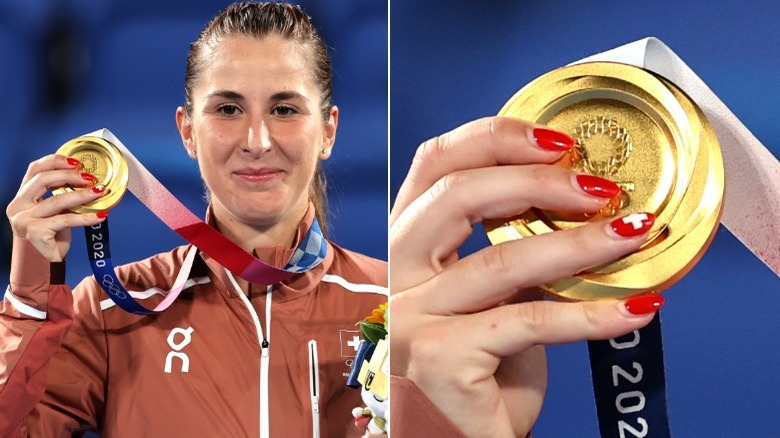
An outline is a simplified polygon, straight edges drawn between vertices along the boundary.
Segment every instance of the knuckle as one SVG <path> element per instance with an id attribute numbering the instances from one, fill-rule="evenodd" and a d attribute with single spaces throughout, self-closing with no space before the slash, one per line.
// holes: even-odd
<path id="1" fill-rule="evenodd" d="M 489 134 L 493 141 L 493 142 L 504 143 L 519 135 L 518 129 L 519 123 L 517 120 L 507 117 L 495 116 L 483 119 Z"/>
<path id="2" fill-rule="evenodd" d="M 28 164 L 27 171 L 27 175 L 31 175 L 35 174 L 40 165 L 40 160 L 42 159 L 36 159 Z"/>
<path id="3" fill-rule="evenodd" d="M 6 207 L 5 213 L 8 218 L 8 219 L 12 221 L 14 217 L 17 213 L 17 209 L 16 206 L 15 201 L 11 201 Z"/>
<path id="4" fill-rule="evenodd" d="M 588 234 L 581 232 L 572 232 L 570 238 L 569 245 L 574 248 L 580 248 L 588 252 L 594 249 L 591 240 Z"/>
<path id="5" fill-rule="evenodd" d="M 424 142 L 417 148 L 413 161 L 413 166 L 424 166 L 426 163 L 438 161 L 443 153 L 450 147 L 450 133 L 446 133 L 439 136 L 429 139 Z"/>
<path id="6" fill-rule="evenodd" d="M 530 165 L 525 167 L 530 174 L 530 177 L 534 184 L 540 187 L 553 187 L 560 175 L 558 168 L 547 165 Z"/>
<path id="7" fill-rule="evenodd" d="M 602 326 L 603 326 L 606 320 L 594 306 L 586 305 L 582 306 L 582 310 L 584 317 L 584 319 L 588 327 L 595 329 L 597 329 Z"/>
<path id="8" fill-rule="evenodd" d="M 495 138 L 500 136 L 504 134 L 507 128 L 507 121 L 508 119 L 501 117 L 494 116 L 486 119 L 488 126 L 490 135 Z"/>
<path id="9" fill-rule="evenodd" d="M 587 227 L 581 227 L 585 229 L 579 229 L 569 230 L 566 237 L 565 244 L 567 248 L 567 253 L 572 254 L 580 254 L 583 256 L 577 257 L 568 257 L 565 267 L 567 275 L 572 275 L 588 267 L 594 263 L 594 260 L 600 258 L 599 256 L 602 251 L 599 245 L 594 242 L 592 233 L 587 233 Z"/>
<path id="10" fill-rule="evenodd" d="M 41 185 L 45 186 L 45 184 L 43 180 L 43 177 L 41 173 L 34 173 L 29 179 L 29 185 L 35 187 L 33 186 Z"/>
<path id="11" fill-rule="evenodd" d="M 468 170 L 456 171 L 447 174 L 438 179 L 429 189 L 427 193 L 428 201 L 440 205 L 453 205 L 460 211 L 467 214 L 470 220 L 473 198 L 469 193 L 468 187 L 473 187 L 473 174 Z"/>
<path id="12" fill-rule="evenodd" d="M 528 302 L 514 306 L 517 314 L 516 317 L 525 324 L 526 329 L 532 333 L 537 333 L 544 332 L 552 319 L 550 308 L 545 302 Z"/>
<path id="13" fill-rule="evenodd" d="M 412 164 L 412 168 L 418 168 L 424 166 L 426 159 L 428 155 L 428 150 L 433 146 L 430 146 L 434 139 L 429 139 L 419 145 L 416 150 L 413 159 Z"/>
<path id="14" fill-rule="evenodd" d="M 29 177 L 39 174 L 45 165 L 45 161 L 47 157 L 41 157 L 29 163 L 26 174 Z"/>
<path id="15" fill-rule="evenodd" d="M 463 172 L 453 172 L 445 175 L 437 181 L 436 186 L 440 192 L 445 193 L 449 192 L 463 184 L 464 176 Z"/>
<path id="16" fill-rule="evenodd" d="M 510 246 L 506 244 L 499 244 L 484 249 L 481 253 L 482 255 L 480 259 L 484 269 L 491 277 L 495 277 L 497 281 L 501 281 L 510 277 L 516 269 L 513 262 L 513 258 L 510 250 Z"/>

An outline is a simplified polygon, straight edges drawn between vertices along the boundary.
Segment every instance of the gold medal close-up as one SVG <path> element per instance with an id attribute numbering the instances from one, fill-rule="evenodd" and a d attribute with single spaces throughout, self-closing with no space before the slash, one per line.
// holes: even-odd
<path id="1" fill-rule="evenodd" d="M 101 184 L 106 187 L 104 195 L 91 202 L 72 209 L 76 213 L 92 213 L 107 210 L 115 206 L 122 198 L 127 188 L 129 175 L 127 163 L 118 148 L 110 142 L 102 138 L 94 136 L 81 136 L 67 142 L 58 149 L 57 154 L 74 158 L 80 161 L 80 171 L 91 174 L 96 177 L 94 184 Z M 82 189 L 81 187 L 65 186 L 53 190 L 54 195 Z"/>
<path id="2" fill-rule="evenodd" d="M 575 139 L 575 146 L 556 163 L 579 173 L 592 174 L 616 182 L 623 192 L 595 214 L 571 214 L 533 209 L 516 217 L 484 221 L 488 236 L 493 244 L 575 227 L 590 221 L 640 212 L 655 213 L 656 221 L 645 244 L 637 251 L 613 262 L 584 271 L 575 276 L 544 285 L 543 289 L 559 297 L 571 300 L 618 299 L 645 293 L 660 292 L 678 280 L 692 268 L 707 248 L 719 223 L 724 191 L 724 168 L 718 140 L 712 127 L 700 109 L 688 96 L 667 80 L 641 68 L 617 63 L 595 62 L 563 67 L 541 76 L 518 91 L 502 108 L 499 115 L 531 121 L 568 134 Z"/>

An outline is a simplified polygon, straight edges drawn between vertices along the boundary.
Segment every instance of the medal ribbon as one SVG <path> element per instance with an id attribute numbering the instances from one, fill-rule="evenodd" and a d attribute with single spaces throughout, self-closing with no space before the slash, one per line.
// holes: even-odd
<path id="1" fill-rule="evenodd" d="M 304 272 L 320 264 L 326 256 L 327 246 L 316 217 L 285 268 L 279 269 L 267 264 L 253 256 L 197 217 L 169 192 L 109 130 L 104 129 L 85 135 L 100 137 L 114 144 L 122 153 L 127 163 L 129 176 L 128 189 L 150 210 L 170 228 L 236 275 L 252 283 L 273 284 L 284 280 L 297 273 Z M 108 220 L 85 229 L 89 260 L 97 282 L 117 305 L 128 312 L 139 314 L 156 314 L 169 307 L 183 288 L 189 274 L 196 251 L 191 251 L 187 254 L 174 284 L 164 300 L 154 309 L 148 309 L 140 305 L 121 284 L 116 276 L 110 254 Z"/>
<path id="2" fill-rule="evenodd" d="M 668 416 L 660 316 L 659 311 L 648 325 L 627 335 L 605 341 L 589 341 L 588 345 L 593 385 L 601 438 L 625 438 L 634 437 L 671 438 Z"/>

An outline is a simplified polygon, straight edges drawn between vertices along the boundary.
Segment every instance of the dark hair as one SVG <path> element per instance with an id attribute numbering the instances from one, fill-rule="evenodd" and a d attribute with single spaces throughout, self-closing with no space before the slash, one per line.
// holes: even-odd
<path id="1" fill-rule="evenodd" d="M 185 110 L 189 116 L 192 109 L 192 91 L 204 68 L 205 61 L 203 55 L 205 49 L 215 46 L 224 38 L 236 36 L 250 36 L 259 39 L 269 35 L 277 35 L 291 41 L 299 43 L 308 53 L 310 71 L 321 92 L 321 111 L 323 119 L 327 122 L 332 108 L 332 72 L 327 47 L 313 25 L 309 16 L 297 5 L 268 2 L 241 2 L 230 5 L 211 20 L 201 32 L 197 40 L 190 45 L 185 78 Z M 309 197 L 315 208 L 316 214 L 323 231 L 327 237 L 327 204 L 326 179 L 322 165 L 318 161 L 309 191 Z"/>

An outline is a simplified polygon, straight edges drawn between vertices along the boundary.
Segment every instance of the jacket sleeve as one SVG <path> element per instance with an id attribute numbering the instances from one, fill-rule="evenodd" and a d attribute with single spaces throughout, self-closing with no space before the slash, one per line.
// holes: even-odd
<path id="1" fill-rule="evenodd" d="M 390 419 L 390 436 L 408 437 L 415 436 L 459 438 L 465 436 L 449 419 L 444 416 L 417 387 L 411 380 L 396 376 L 391 376 Z"/>
<path id="2" fill-rule="evenodd" d="M 0 436 L 70 437 L 72 432 L 94 428 L 97 421 L 97 412 L 102 411 L 105 365 L 105 346 L 100 313 L 82 322 L 83 312 L 92 310 L 88 299 L 77 299 L 74 325 L 74 300 L 70 289 L 64 282 L 64 263 L 50 263 L 26 240 L 14 237 L 10 284 L 0 305 L 0 413 Z"/>

